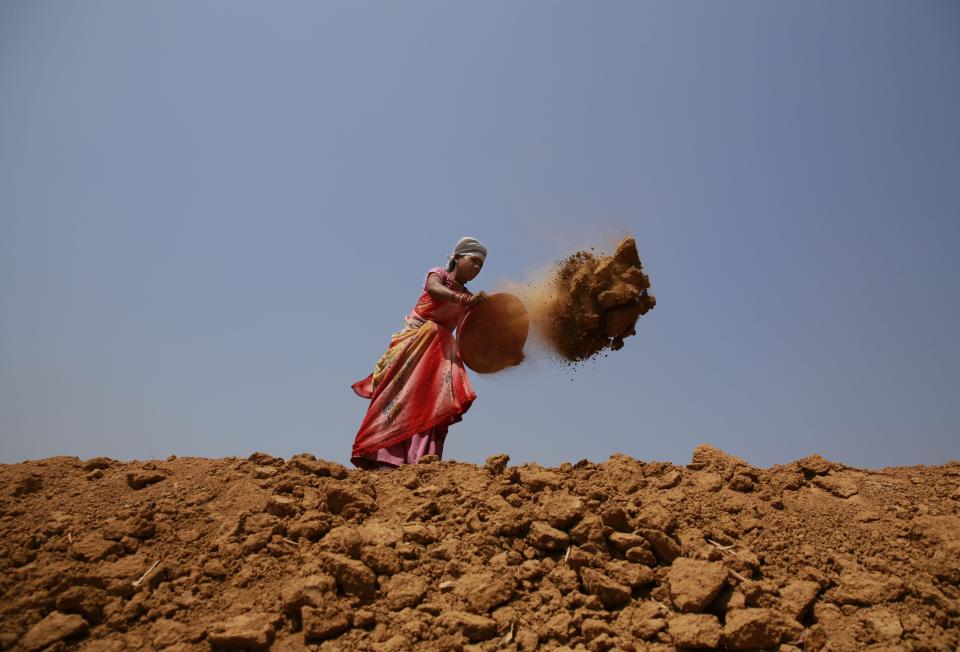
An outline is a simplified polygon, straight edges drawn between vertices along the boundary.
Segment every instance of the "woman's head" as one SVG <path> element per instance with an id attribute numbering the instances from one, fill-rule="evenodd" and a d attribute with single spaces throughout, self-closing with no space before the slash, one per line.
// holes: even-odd
<path id="1" fill-rule="evenodd" d="M 484 259 L 479 256 L 472 254 L 454 256 L 448 265 L 448 271 L 453 272 L 455 277 L 460 283 L 464 284 L 474 279 L 480 272 L 483 266 Z"/>
<path id="2" fill-rule="evenodd" d="M 470 237 L 463 237 L 458 242 L 448 260 L 447 271 L 453 272 L 460 282 L 466 282 L 476 277 L 483 265 L 487 254 L 487 248 L 477 239 Z"/>

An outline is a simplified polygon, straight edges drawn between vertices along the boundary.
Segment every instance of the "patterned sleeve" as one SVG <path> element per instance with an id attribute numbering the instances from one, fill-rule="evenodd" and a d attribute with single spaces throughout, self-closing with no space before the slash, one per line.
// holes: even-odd
<path id="1" fill-rule="evenodd" d="M 427 281 L 431 274 L 435 274 L 439 277 L 441 282 L 446 286 L 447 284 L 448 273 L 445 268 L 439 267 L 434 267 L 429 270 L 424 281 L 423 290 L 426 291 L 427 285 Z"/>

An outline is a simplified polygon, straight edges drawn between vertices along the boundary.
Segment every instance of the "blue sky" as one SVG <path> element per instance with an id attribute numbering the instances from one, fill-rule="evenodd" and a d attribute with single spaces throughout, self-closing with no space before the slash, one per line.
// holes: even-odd
<path id="1" fill-rule="evenodd" d="M 6 1 L 0 12 L 0 462 L 63 455 L 139 458 L 309 452 L 344 463 L 366 406 L 348 387 L 367 374 L 417 297 L 427 268 L 440 264 L 462 234 L 482 238 L 491 252 L 474 290 L 519 278 L 586 245 L 608 246 L 623 234 L 634 234 L 659 303 L 624 348 L 577 371 L 543 363 L 472 381 L 479 399 L 448 437 L 445 458 L 477 462 L 498 452 L 549 465 L 619 453 L 684 463 L 702 441 L 764 466 L 816 453 L 856 466 L 935 464 L 960 457 L 960 293 L 955 271 L 960 233 L 960 11 L 954 2 L 97 2 Z"/>

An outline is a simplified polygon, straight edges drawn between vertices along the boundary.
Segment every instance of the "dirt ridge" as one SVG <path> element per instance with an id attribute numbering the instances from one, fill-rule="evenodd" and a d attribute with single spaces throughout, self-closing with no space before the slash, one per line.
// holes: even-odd
<path id="1" fill-rule="evenodd" d="M 258 452 L 245 459 L 175 458 L 148 462 L 59 457 L 0 466 L 0 648 L 19 650 L 355 649 L 360 650 L 670 650 L 696 648 L 799 650 L 954 650 L 960 641 L 960 463 L 872 470 L 853 468 L 815 456 L 765 469 L 703 444 L 686 467 L 616 455 L 601 463 L 584 461 L 548 469 L 532 463 L 510 467 L 507 455 L 494 456 L 484 465 L 432 461 L 382 474 L 354 471 L 303 453 L 286 460 Z"/>

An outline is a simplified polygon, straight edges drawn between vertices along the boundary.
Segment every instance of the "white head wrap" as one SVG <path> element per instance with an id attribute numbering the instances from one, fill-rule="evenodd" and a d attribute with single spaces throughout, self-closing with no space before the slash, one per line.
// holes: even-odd
<path id="1" fill-rule="evenodd" d="M 478 239 L 470 237 L 464 237 L 459 240 L 454 249 L 452 254 L 448 257 L 448 263 L 453 260 L 455 256 L 472 255 L 477 256 L 484 260 L 487 254 L 487 249 Z"/>

